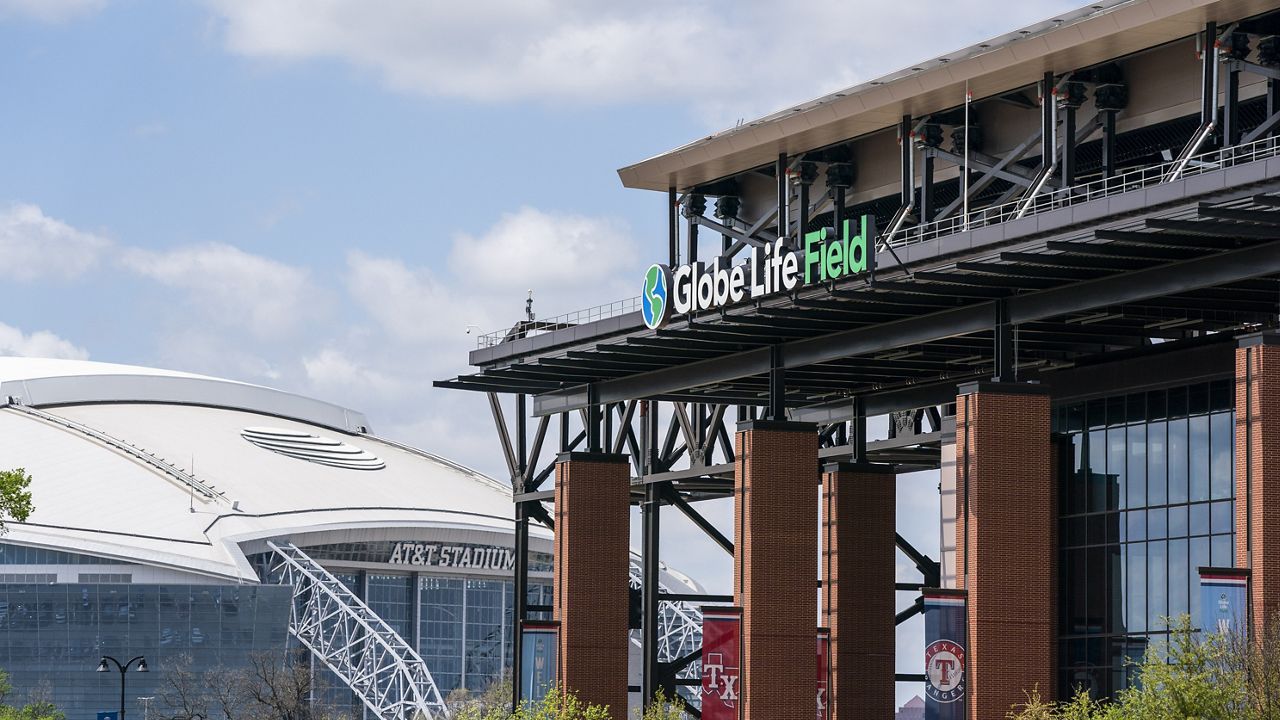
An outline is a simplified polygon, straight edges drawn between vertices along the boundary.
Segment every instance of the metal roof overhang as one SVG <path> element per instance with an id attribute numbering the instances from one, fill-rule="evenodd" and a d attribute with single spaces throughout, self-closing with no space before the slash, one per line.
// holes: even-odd
<path id="1" fill-rule="evenodd" d="M 963 105 L 967 82 L 975 98 L 993 96 L 1040 81 L 1044 72 L 1085 68 L 1201 32 L 1208 21 L 1233 21 L 1276 9 L 1271 0 L 1112 0 L 1087 7 L 959 51 L 877 79 L 732 128 L 618 170 L 619 177 L 625 187 L 666 191 L 670 186 L 683 190 L 774 162 L 781 153 L 795 155 L 894 126 L 903 115 L 921 116 Z"/>
<path id="2" fill-rule="evenodd" d="M 855 396 L 867 399 L 869 412 L 924 406 L 953 391 L 959 381 L 991 376 L 997 307 L 1015 325 L 1018 367 L 1028 376 L 1124 353 L 1157 352 L 1169 342 L 1198 343 L 1206 334 L 1243 332 L 1275 325 L 1280 307 L 1280 195 L 1280 158 L 1270 158 L 896 249 L 902 263 L 882 251 L 874 285 L 861 277 L 704 314 L 651 332 L 634 313 L 506 342 L 471 353 L 479 373 L 436 383 L 447 388 L 533 394 L 535 414 L 547 414 L 633 398 L 686 399 L 738 404 L 763 404 L 774 347 L 785 366 L 789 408 L 821 406 Z"/>

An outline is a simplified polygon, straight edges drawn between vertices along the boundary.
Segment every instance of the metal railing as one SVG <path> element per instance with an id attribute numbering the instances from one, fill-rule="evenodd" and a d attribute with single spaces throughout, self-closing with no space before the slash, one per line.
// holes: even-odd
<path id="1" fill-rule="evenodd" d="M 280 583 L 293 588 L 289 631 L 351 689 L 378 720 L 448 720 L 449 712 L 423 659 L 405 640 L 340 581 L 293 544 L 267 542 L 279 561 L 271 575 L 280 577 Z"/>
<path id="2" fill-rule="evenodd" d="M 509 329 L 490 332 L 479 336 L 476 344 L 481 348 L 490 347 L 511 340 L 518 339 L 598 320 L 614 317 L 640 310 L 640 297 L 637 296 L 568 313 L 541 320 L 522 320 Z"/>
<path id="3" fill-rule="evenodd" d="M 1004 223 L 1018 218 L 1020 207 L 1027 206 L 1022 218 L 1158 185 L 1168 181 L 1280 155 L 1280 142 L 1275 138 L 1264 138 L 1249 143 L 1202 153 L 1156 165 L 1135 168 L 1113 176 L 1100 178 L 1066 188 L 1044 189 L 1028 203 L 1026 198 L 970 211 L 967 216 L 959 215 L 903 229 L 892 243 L 892 247 L 901 247 L 983 227 Z M 1181 171 L 1175 176 L 1181 164 Z"/>
<path id="4" fill-rule="evenodd" d="M 185 486 L 202 497 L 202 502 L 225 500 L 225 493 L 216 489 L 213 485 L 202 481 L 193 474 L 142 448 L 104 432 L 67 418 L 51 414 L 37 408 L 16 404 L 9 404 L 2 406 L 40 419 L 48 423 L 83 434 L 108 446 L 146 465 Z"/>
<path id="5" fill-rule="evenodd" d="M 1036 194 L 939 220 L 908 227 L 896 228 L 877 237 L 877 245 L 897 248 L 1035 215 L 1145 188 L 1203 173 L 1280 155 L 1280 138 L 1269 137 L 1228 148 L 1217 149 L 1155 165 L 1132 169 L 1113 176 L 1100 178 L 1066 188 L 1042 189 Z M 479 337 L 479 348 L 490 347 L 506 341 L 640 310 L 639 296 L 590 308 L 543 321 L 519 323 L 509 330 L 492 332 Z"/>

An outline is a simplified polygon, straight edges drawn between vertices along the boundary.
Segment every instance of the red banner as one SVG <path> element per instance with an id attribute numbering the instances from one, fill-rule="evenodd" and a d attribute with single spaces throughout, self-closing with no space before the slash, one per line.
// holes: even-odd
<path id="1" fill-rule="evenodd" d="M 741 608 L 705 607 L 701 611 L 703 616 L 702 635 L 702 701 L 701 720 L 739 720 L 742 716 L 741 696 L 742 690 L 740 671 L 741 643 L 740 633 L 742 612 Z"/>
<path id="2" fill-rule="evenodd" d="M 817 638 L 817 720 L 830 720 L 830 685 L 831 677 L 830 654 L 830 631 L 826 628 L 819 628 Z"/>

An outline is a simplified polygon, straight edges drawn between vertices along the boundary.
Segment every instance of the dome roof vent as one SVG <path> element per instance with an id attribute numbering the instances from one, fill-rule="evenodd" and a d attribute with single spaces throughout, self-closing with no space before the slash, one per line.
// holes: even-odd
<path id="1" fill-rule="evenodd" d="M 378 470 L 385 468 L 385 463 L 378 457 L 366 451 L 340 441 L 299 431 L 268 427 L 248 427 L 241 431 L 242 438 L 259 447 L 290 457 L 333 467 L 358 470 Z"/>

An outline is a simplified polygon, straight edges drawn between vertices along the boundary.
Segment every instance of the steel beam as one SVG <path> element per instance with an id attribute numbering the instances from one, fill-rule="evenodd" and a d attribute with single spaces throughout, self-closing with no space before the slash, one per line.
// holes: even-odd
<path id="1" fill-rule="evenodd" d="M 993 302 L 979 302 L 965 306 L 873 326 L 853 329 L 742 352 L 597 383 L 601 402 L 660 396 L 701 386 L 872 353 L 990 330 Z M 1008 298 L 1009 321 L 1018 324 L 1111 305 L 1120 305 L 1280 273 L 1280 243 L 1273 241 L 1218 254 L 1018 295 Z M 545 394 L 535 398 L 535 415 L 544 414 L 540 401 L 552 412 L 587 404 L 585 386 Z M 920 292 L 930 291 L 922 284 Z"/>

